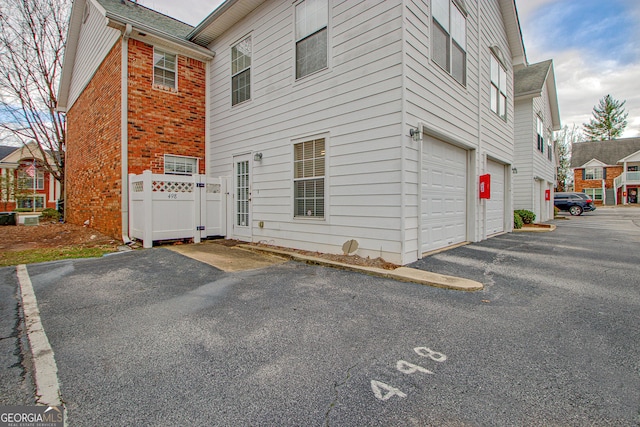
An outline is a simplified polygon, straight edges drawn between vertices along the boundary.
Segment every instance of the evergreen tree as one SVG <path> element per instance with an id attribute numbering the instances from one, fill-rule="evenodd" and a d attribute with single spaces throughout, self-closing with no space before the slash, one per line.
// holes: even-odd
<path id="1" fill-rule="evenodd" d="M 627 125 L 626 119 L 628 115 L 625 111 L 623 107 L 626 101 L 617 101 L 608 94 L 600 100 L 598 105 L 593 108 L 593 117 L 589 123 L 583 124 L 583 130 L 586 137 L 591 140 L 611 140 L 621 136 Z"/>

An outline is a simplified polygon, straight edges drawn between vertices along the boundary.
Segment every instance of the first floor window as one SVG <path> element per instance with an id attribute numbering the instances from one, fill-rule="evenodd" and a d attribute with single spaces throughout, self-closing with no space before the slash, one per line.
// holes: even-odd
<path id="1" fill-rule="evenodd" d="M 165 87 L 172 89 L 176 89 L 176 55 L 158 49 L 154 49 L 154 85 Z"/>
<path id="2" fill-rule="evenodd" d="M 491 55 L 491 97 L 490 102 L 492 111 L 505 120 L 507 119 L 507 114 L 506 110 L 507 102 L 506 103 L 507 95 L 507 75 L 505 67 L 498 61 L 494 55 Z"/>
<path id="3" fill-rule="evenodd" d="M 251 88 L 251 54 L 252 56 L 251 38 L 248 37 L 232 47 L 232 106 L 250 99 L 251 95 L 250 86 Z"/>
<path id="4" fill-rule="evenodd" d="M 583 190 L 583 192 L 593 199 L 591 200 L 598 201 L 602 201 L 603 199 L 603 192 L 602 188 L 588 188 Z"/>
<path id="5" fill-rule="evenodd" d="M 603 179 L 603 168 L 599 167 L 593 167 L 589 168 L 585 168 L 584 180 L 588 180 Z"/>
<path id="6" fill-rule="evenodd" d="M 295 201 L 294 214 L 295 217 L 325 218 L 325 139 L 316 139 L 294 144 L 294 197 Z"/>
<path id="7" fill-rule="evenodd" d="M 458 6 L 454 0 L 432 0 L 432 35 L 431 54 L 432 60 L 449 73 L 462 85 L 466 85 L 466 16 Z"/>
<path id="8" fill-rule="evenodd" d="M 170 155 L 164 155 L 164 174 L 187 175 L 198 174 L 198 159 L 193 157 L 178 156 Z"/>
<path id="9" fill-rule="evenodd" d="M 300 78 L 327 67 L 328 49 L 328 0 L 305 0 L 296 5 L 295 10 L 295 29 L 296 51 L 296 78 Z"/>
<path id="10" fill-rule="evenodd" d="M 17 203 L 18 208 L 25 209 L 40 209 L 44 209 L 44 195 L 35 195 L 25 196 L 18 198 Z"/>

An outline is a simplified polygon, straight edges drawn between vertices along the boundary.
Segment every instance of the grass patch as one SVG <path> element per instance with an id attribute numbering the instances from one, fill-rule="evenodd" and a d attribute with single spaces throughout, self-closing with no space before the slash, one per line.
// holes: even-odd
<path id="1" fill-rule="evenodd" d="M 33 249 L 21 251 L 12 251 L 0 252 L 0 267 L 17 265 L 22 264 L 29 264 L 68 259 L 101 257 L 105 254 L 115 252 L 114 248 L 106 246 L 104 247 L 92 247 L 88 248 L 78 247 L 47 248 Z"/>

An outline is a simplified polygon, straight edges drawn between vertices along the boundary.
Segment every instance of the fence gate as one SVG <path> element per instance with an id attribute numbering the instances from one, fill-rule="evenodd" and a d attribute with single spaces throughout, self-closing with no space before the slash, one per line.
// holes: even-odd
<path id="1" fill-rule="evenodd" d="M 154 174 L 146 170 L 142 175 L 129 174 L 129 236 L 142 240 L 145 248 L 152 248 L 153 241 L 192 238 L 196 244 L 203 238 L 211 236 L 226 236 L 226 192 L 227 178 L 213 178 L 202 175 L 182 176 L 176 175 Z"/>

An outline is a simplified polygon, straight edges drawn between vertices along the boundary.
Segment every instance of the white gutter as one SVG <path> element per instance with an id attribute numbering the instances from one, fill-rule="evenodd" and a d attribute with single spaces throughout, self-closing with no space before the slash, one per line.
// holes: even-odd
<path id="1" fill-rule="evenodd" d="M 128 42 L 132 29 L 132 25 L 127 23 L 122 35 L 121 62 L 121 184 L 121 213 L 122 239 L 125 244 L 132 242 L 128 235 L 129 227 L 129 219 L 128 158 Z"/>

